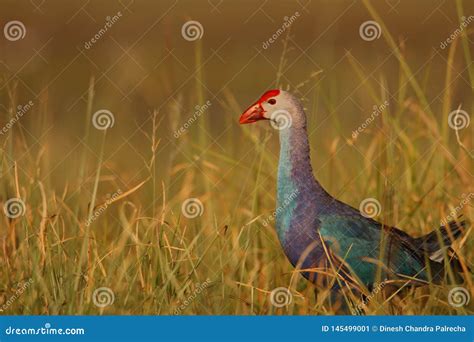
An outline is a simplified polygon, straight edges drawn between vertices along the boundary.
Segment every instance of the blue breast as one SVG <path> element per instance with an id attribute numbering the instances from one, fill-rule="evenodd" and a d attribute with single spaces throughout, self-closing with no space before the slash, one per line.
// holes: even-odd
<path id="1" fill-rule="evenodd" d="M 324 257 L 323 251 L 318 232 L 318 204 L 319 200 L 318 185 L 314 178 L 309 158 L 309 147 L 305 130 L 292 128 L 280 131 L 280 155 L 278 171 L 276 222 L 277 233 L 285 253 L 291 263 L 295 266 L 300 262 L 299 268 L 308 268 L 315 267 Z M 295 150 L 295 146 L 300 147 Z"/>

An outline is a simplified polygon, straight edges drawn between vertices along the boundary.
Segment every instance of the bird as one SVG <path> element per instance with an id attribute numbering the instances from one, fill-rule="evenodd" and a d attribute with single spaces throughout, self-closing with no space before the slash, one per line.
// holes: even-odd
<path id="1" fill-rule="evenodd" d="M 307 118 L 301 101 L 289 91 L 274 89 L 266 92 L 242 113 L 239 120 L 239 124 L 250 124 L 260 121 L 267 120 L 279 130 L 280 149 L 277 176 L 276 231 L 283 250 L 291 264 L 298 269 L 305 278 L 316 284 L 328 286 L 336 290 L 348 288 L 362 291 L 362 285 L 370 291 L 382 281 L 402 284 L 419 285 L 443 281 L 449 272 L 445 271 L 447 263 L 454 272 L 457 280 L 463 271 L 463 266 L 455 252 L 451 247 L 452 243 L 464 233 L 466 225 L 465 221 L 458 222 L 454 220 L 420 237 L 414 237 L 398 228 L 385 225 L 377 221 L 355 208 L 331 196 L 314 176 L 310 158 L 310 148 L 307 131 Z M 328 277 L 328 270 L 332 270 L 332 276 Z"/>

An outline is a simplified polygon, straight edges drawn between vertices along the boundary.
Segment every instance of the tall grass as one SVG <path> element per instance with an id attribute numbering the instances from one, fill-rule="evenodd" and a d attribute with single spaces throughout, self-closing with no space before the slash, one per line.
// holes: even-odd
<path id="1" fill-rule="evenodd" d="M 2 204 L 10 197 L 20 197 L 26 204 L 26 214 L 13 220 L 1 215 L 0 304 L 6 303 L 25 280 L 32 279 L 32 284 L 6 307 L 5 314 L 251 314 L 336 314 L 342 312 L 325 289 L 315 289 L 292 268 L 283 254 L 270 220 L 268 225 L 262 224 L 275 208 L 276 169 L 278 161 L 276 132 L 267 126 L 239 128 L 235 121 L 245 105 L 237 95 L 226 88 L 218 99 L 206 91 L 205 84 L 206 74 L 198 68 L 202 61 L 202 47 L 198 44 L 195 57 L 198 72 L 194 91 L 185 95 L 194 103 L 202 104 L 209 98 L 230 113 L 228 123 L 234 125 L 218 143 L 209 141 L 212 130 L 210 116 L 204 115 L 179 139 L 161 140 L 165 120 L 176 127 L 188 119 L 182 108 L 187 105 L 180 95 L 172 105 L 149 114 L 151 119 L 139 129 L 148 146 L 134 146 L 143 164 L 133 165 L 134 173 L 120 168 L 129 156 L 125 154 L 112 155 L 110 145 L 118 145 L 112 131 L 98 131 L 91 127 L 91 115 L 98 107 L 94 79 L 90 83 L 80 148 L 58 165 L 53 165 L 51 142 L 30 140 L 21 125 L 28 123 L 28 128 L 43 131 L 52 124 L 46 99 L 38 99 L 40 103 L 2 138 L 0 152 L 1 170 L 0 197 Z M 383 36 L 398 62 L 398 89 L 389 89 L 383 72 L 375 74 L 378 82 L 366 76 L 371 73 L 348 52 L 344 62 L 351 68 L 351 77 L 359 79 L 367 103 L 378 105 L 387 100 L 391 104 L 373 124 L 356 139 L 350 137 L 351 131 L 367 118 L 361 111 L 353 122 L 339 107 L 340 94 L 330 91 L 333 83 L 317 70 L 317 77 L 308 79 L 298 91 L 307 103 L 315 174 L 334 196 L 356 207 L 366 197 L 379 198 L 383 208 L 381 220 L 417 236 L 428 233 L 462 200 L 461 194 L 472 192 L 472 125 L 457 135 L 447 124 L 448 113 L 459 106 L 453 99 L 457 70 L 468 68 L 472 90 L 474 86 L 473 68 L 466 35 L 451 45 L 446 66 L 442 103 L 439 107 L 428 97 L 426 75 L 413 72 L 402 43 L 396 41 L 370 2 L 363 1 L 369 12 L 382 27 Z M 452 307 L 447 300 L 449 285 L 431 285 L 419 288 L 411 288 L 395 294 L 374 293 L 365 311 L 369 314 L 473 314 L 472 306 Z M 474 253 L 470 229 L 454 247 L 464 265 L 472 265 Z M 270 292 L 277 287 L 289 287 L 294 300 L 287 306 L 279 308 L 270 303 Z M 203 215 L 191 219 L 183 216 L 181 208 L 183 201 L 196 196 L 203 204 Z M 113 304 L 101 308 L 93 303 L 94 291 L 102 287 L 110 288 L 115 298 Z M 285 43 L 276 83 L 284 85 L 282 75 L 286 73 L 289 36 Z M 122 193 L 89 225 L 95 211 L 118 189 Z M 9 88 L 9 116 L 13 116 L 17 103 L 13 82 Z M 473 294 L 472 275 L 466 271 L 464 287 Z M 66 181 L 56 180 L 53 170 L 59 166 Z M 472 220 L 472 208 L 467 206 L 463 208 L 466 220 Z M 331 130 L 327 124 L 321 112 L 329 112 Z M 461 54 L 463 64 L 456 64 L 455 58 Z M 458 0 L 458 14 L 464 13 Z M 474 112 L 472 102 L 468 112 Z"/>

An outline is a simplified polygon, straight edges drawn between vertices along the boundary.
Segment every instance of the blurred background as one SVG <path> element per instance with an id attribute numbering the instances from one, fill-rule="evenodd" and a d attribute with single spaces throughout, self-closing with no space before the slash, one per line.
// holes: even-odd
<path id="1" fill-rule="evenodd" d="M 325 119 L 336 113 L 343 117 L 345 125 L 337 128 L 341 137 L 347 137 L 372 110 L 374 104 L 362 84 L 370 82 L 377 88 L 381 83 L 395 98 L 401 70 L 396 55 L 383 38 L 368 42 L 360 38 L 359 28 L 362 23 L 372 19 L 365 6 L 357 1 L 275 1 L 256 4 L 252 1 L 158 1 L 152 4 L 140 1 L 72 1 L 2 1 L 1 22 L 20 20 L 26 27 L 26 36 L 18 41 L 0 40 L 1 96 L 4 113 L 11 105 L 7 89 L 15 89 L 15 99 L 19 104 L 33 100 L 37 108 L 44 107 L 51 127 L 40 126 L 33 117 L 20 122 L 33 137 L 48 145 L 48 152 L 55 163 L 79 146 L 83 137 L 89 84 L 92 77 L 95 81 L 94 110 L 105 108 L 115 114 L 113 143 L 121 145 L 113 159 L 123 171 L 137 172 L 138 152 L 147 148 L 142 145 L 140 130 L 149 124 L 152 110 L 159 111 L 161 143 L 158 150 L 165 156 L 177 151 L 179 143 L 173 136 L 174 130 L 193 113 L 194 107 L 209 99 L 213 105 L 189 133 L 189 137 L 202 128 L 209 147 L 227 153 L 225 143 L 241 138 L 241 128 L 236 125 L 237 111 L 228 109 L 229 96 L 241 110 L 263 92 L 276 85 L 277 76 L 281 86 L 295 87 L 308 80 L 310 73 L 321 72 L 298 91 L 311 109 L 308 114 L 318 123 L 318 134 L 325 134 L 334 128 L 334 122 Z M 414 74 L 422 85 L 435 114 L 440 114 L 448 50 L 439 46 L 460 26 L 459 14 L 455 4 L 447 1 L 417 1 L 416 5 L 407 1 L 375 1 L 373 5 L 380 13 L 396 44 L 401 46 Z M 472 89 L 463 53 L 459 51 L 453 59 L 452 103 L 468 108 L 472 105 Z M 285 65 L 279 70 L 287 31 L 265 50 L 263 46 L 295 12 L 301 14 L 291 26 Z M 202 23 L 203 37 L 196 41 L 184 40 L 181 33 L 182 26 L 191 19 Z M 98 32 L 120 11 L 120 16 L 103 35 Z M 466 0 L 463 4 L 464 15 L 473 14 L 474 6 Z M 64 172 L 59 169 L 52 172 L 58 180 L 67 181 Z M 178 118 L 169 111 L 174 104 L 179 106 L 182 117 Z M 364 73 L 364 80 L 355 76 L 353 63 Z M 97 35 L 101 37 L 88 49 L 84 46 Z M 472 37 L 467 36 L 467 42 L 472 49 Z M 314 143 L 323 144 L 322 137 Z"/>
<path id="2" fill-rule="evenodd" d="M 0 125 L 8 128 L 0 135 L 1 165 L 0 202 L 15 196 L 25 201 L 25 215 L 19 219 L 2 218 L 0 236 L 3 242 L 2 260 L 9 271 L 2 276 L 3 298 L 8 299 L 17 282 L 35 276 L 35 289 L 20 298 L 10 311 L 21 313 L 96 313 L 89 297 L 101 282 L 112 288 L 117 300 L 108 313 L 169 313 L 176 309 L 193 288 L 209 278 L 213 285 L 204 299 L 196 299 L 188 313 L 268 313 L 266 292 L 289 281 L 307 306 L 294 307 L 285 313 L 335 313 L 322 304 L 309 304 L 307 285 L 293 276 L 273 231 L 273 222 L 262 226 L 262 220 L 274 212 L 278 143 L 277 132 L 267 124 L 239 127 L 238 116 L 266 90 L 281 86 L 302 98 L 308 114 L 314 173 L 331 194 L 357 208 L 364 198 L 376 197 L 382 204 L 381 220 L 417 235 L 430 231 L 472 193 L 473 124 L 456 131 L 449 124 L 450 113 L 462 107 L 468 121 L 473 110 L 474 70 L 474 3 L 470 1 L 395 0 L 367 1 L 229 1 L 225 0 L 175 1 L 93 1 L 1 0 L 0 23 L 4 31 L 0 39 Z M 188 198 L 199 199 L 197 218 L 182 217 L 182 204 Z M 105 130 L 96 128 L 93 114 L 106 112 L 113 125 Z M 400 309 L 404 313 L 422 312 L 417 297 Z M 98 204 L 111 204 L 91 225 L 87 223 Z M 462 208 L 468 218 L 472 212 L 470 199 Z M 382 313 L 397 313 L 395 309 L 382 306 Z M 32 105 L 19 116 L 18 111 L 31 101 Z M 462 256 L 472 263 L 472 253 Z M 11 22 L 18 32 L 7 30 Z M 360 134 L 352 134 L 366 122 Z M 437 307 L 429 313 L 445 312 Z M 39 238 L 36 248 L 29 244 Z M 379 113 L 373 111 L 387 103 Z"/>

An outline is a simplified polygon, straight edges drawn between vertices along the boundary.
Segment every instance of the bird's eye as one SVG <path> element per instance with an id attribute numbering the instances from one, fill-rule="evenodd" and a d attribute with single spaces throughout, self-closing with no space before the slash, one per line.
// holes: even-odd
<path id="1" fill-rule="evenodd" d="M 276 100 L 274 99 L 270 99 L 269 98 L 268 103 L 272 105 L 276 104 Z"/>

